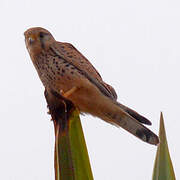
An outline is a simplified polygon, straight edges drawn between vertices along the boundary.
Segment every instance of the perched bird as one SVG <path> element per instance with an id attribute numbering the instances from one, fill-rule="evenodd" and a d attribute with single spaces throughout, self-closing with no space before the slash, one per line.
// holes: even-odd
<path id="1" fill-rule="evenodd" d="M 49 31 L 43 28 L 38 27 L 28 29 L 24 34 L 26 46 L 31 58 L 34 65 L 43 84 L 47 90 L 52 90 L 64 96 L 68 99 L 72 101 L 79 111 L 83 113 L 87 113 L 100 118 L 107 122 L 121 127 L 142 140 L 148 143 L 156 145 L 159 143 L 159 139 L 154 133 L 141 124 L 151 125 L 151 122 L 133 110 L 117 102 L 117 95 L 114 89 L 109 85 L 105 83 L 98 72 L 88 60 L 72 45 L 68 43 L 60 42 L 56 41 Z"/>

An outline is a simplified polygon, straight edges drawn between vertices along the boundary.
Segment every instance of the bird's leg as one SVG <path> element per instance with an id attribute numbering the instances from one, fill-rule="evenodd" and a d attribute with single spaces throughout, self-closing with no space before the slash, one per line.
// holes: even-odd
<path id="1" fill-rule="evenodd" d="M 66 98 L 72 94 L 77 90 L 77 87 L 74 87 L 72 88 L 66 92 L 65 92 L 62 90 L 60 91 L 61 95 L 65 97 Z"/>

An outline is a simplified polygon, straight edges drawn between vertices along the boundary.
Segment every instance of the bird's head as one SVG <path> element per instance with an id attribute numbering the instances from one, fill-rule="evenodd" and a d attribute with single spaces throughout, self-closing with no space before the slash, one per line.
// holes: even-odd
<path id="1" fill-rule="evenodd" d="M 51 43 L 52 44 L 55 40 L 54 38 L 49 31 L 43 28 L 39 27 L 33 27 L 35 28 L 31 28 L 25 31 L 24 33 L 26 46 L 28 50 L 31 55 L 33 54 L 37 54 L 43 50 L 44 49 L 48 49 Z"/>

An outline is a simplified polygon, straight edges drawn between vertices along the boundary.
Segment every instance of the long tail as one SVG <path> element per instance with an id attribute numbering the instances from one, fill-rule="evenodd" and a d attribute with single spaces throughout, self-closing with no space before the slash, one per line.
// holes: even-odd
<path id="1" fill-rule="evenodd" d="M 102 104 L 98 104 L 100 111 L 96 115 L 100 117 L 102 119 L 110 123 L 121 127 L 140 139 L 150 144 L 156 145 L 159 143 L 159 139 L 157 135 L 155 134 L 150 130 L 141 124 L 142 123 L 151 124 L 150 121 L 145 118 L 134 111 L 130 109 L 123 105 L 113 101 L 111 99 L 104 97 L 101 103 Z"/>

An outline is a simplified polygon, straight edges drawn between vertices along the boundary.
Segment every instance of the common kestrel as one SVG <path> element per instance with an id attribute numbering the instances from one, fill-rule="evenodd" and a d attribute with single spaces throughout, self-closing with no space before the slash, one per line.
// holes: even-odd
<path id="1" fill-rule="evenodd" d="M 100 118 L 110 123 L 121 127 L 142 140 L 148 143 L 156 145 L 159 143 L 159 139 L 154 133 L 141 124 L 143 123 L 151 126 L 151 122 L 133 110 L 117 102 L 117 96 L 115 90 L 109 85 L 105 83 L 98 72 L 88 60 L 72 45 L 68 43 L 60 42 L 56 41 L 49 31 L 43 28 L 37 27 L 28 29 L 24 34 L 25 36 L 25 43 L 33 63 L 43 84 L 47 90 L 52 90 L 58 93 L 64 95 L 68 99 L 72 101 L 74 105 L 78 108 L 80 112 L 87 113 Z"/>

